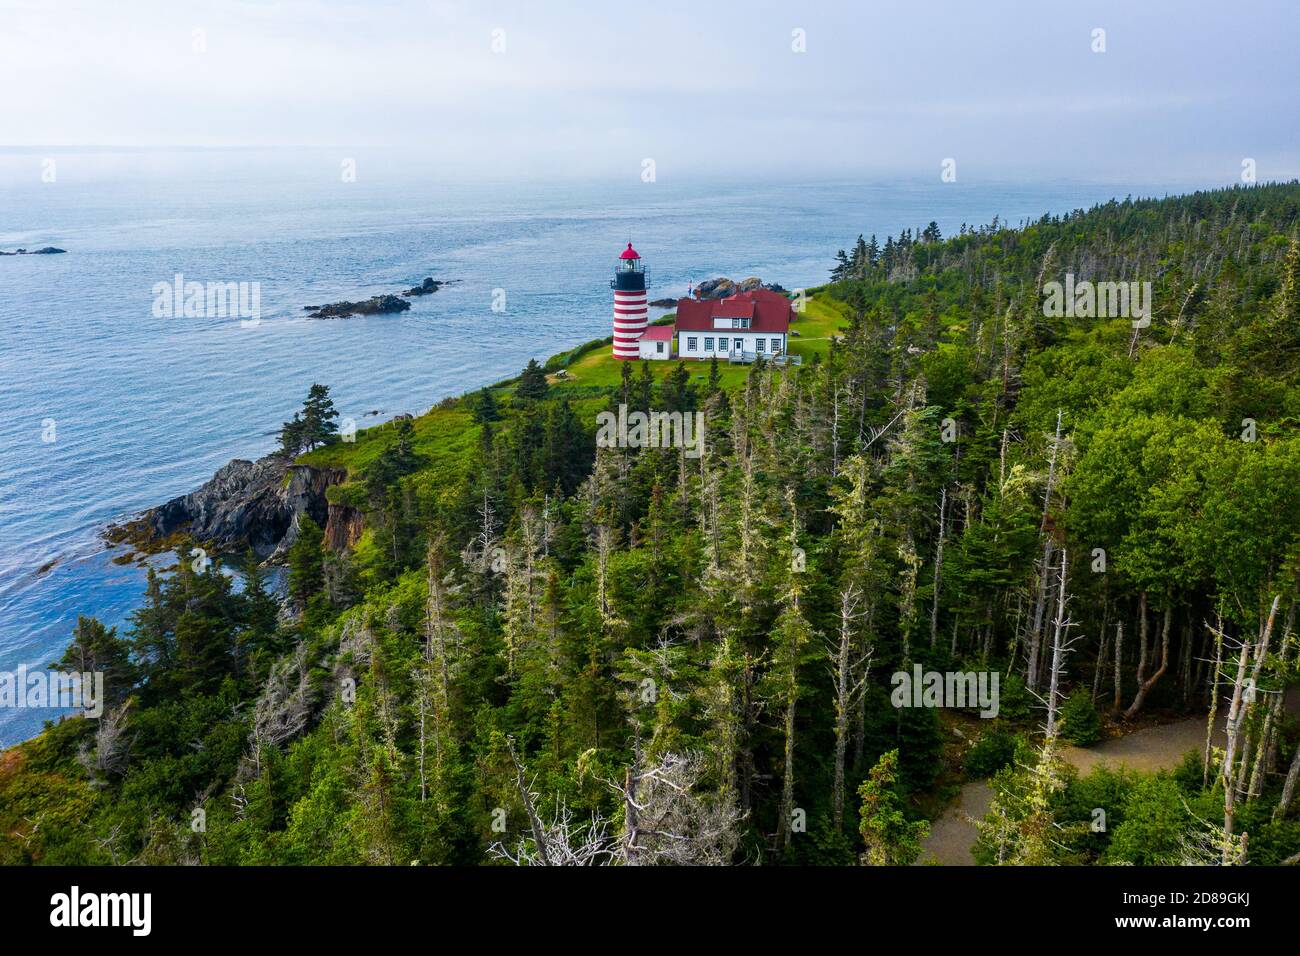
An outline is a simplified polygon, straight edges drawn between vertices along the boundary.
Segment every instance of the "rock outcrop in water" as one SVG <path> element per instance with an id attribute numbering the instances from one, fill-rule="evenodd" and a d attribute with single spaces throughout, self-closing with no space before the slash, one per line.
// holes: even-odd
<path id="1" fill-rule="evenodd" d="M 65 254 L 66 250 L 54 247 L 44 247 L 44 248 L 33 250 L 29 250 L 21 248 L 13 252 L 6 252 L 0 249 L 0 256 L 31 255 Z"/>
<path id="2" fill-rule="evenodd" d="M 308 318 L 319 319 L 342 318 L 354 315 L 370 315 L 399 313 L 409 310 L 411 306 L 407 299 L 431 294 L 438 291 L 446 282 L 427 277 L 419 284 L 399 294 L 387 294 L 377 295 L 362 301 L 343 301 L 320 306 L 304 306 L 309 313 Z"/>
<path id="3" fill-rule="evenodd" d="M 107 529 L 106 538 L 112 543 L 130 543 L 143 549 L 165 547 L 181 533 L 219 553 L 237 553 L 251 547 L 260 560 L 280 561 L 298 536 L 300 519 L 305 513 L 325 529 L 326 542 L 335 550 L 354 544 L 361 532 L 361 515 L 347 506 L 331 505 L 326 499 L 326 489 L 347 479 L 345 470 L 292 464 L 276 453 L 254 461 L 235 459 L 218 470 L 211 479 L 194 491 L 148 510 L 133 521 Z"/>
<path id="4" fill-rule="evenodd" d="M 342 318 L 354 315 L 369 315 L 399 313 L 410 309 L 411 305 L 406 299 L 396 295 L 383 294 L 359 302 L 345 301 L 319 306 L 304 306 L 309 312 L 308 318 L 317 319 Z"/>
<path id="5" fill-rule="evenodd" d="M 421 285 L 414 287 L 401 294 L 405 297 L 413 297 L 426 295 L 437 291 L 444 283 L 435 280 L 431 277 L 426 277 L 423 281 Z"/>

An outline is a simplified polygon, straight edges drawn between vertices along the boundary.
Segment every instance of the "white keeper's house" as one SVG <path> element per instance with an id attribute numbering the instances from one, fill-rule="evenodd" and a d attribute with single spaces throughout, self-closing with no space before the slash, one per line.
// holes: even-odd
<path id="1" fill-rule="evenodd" d="M 707 359 L 714 357 L 751 362 L 756 357 L 784 356 L 787 352 L 789 328 L 795 312 L 790 300 L 774 291 L 758 289 L 717 300 L 681 299 L 678 304 L 675 324 L 679 354 L 683 358 Z"/>

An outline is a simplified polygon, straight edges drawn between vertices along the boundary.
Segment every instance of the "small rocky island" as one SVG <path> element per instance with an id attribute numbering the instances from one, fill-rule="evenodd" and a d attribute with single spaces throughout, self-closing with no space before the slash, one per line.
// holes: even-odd
<path id="1" fill-rule="evenodd" d="M 317 306 L 305 306 L 304 309 L 309 312 L 308 318 L 319 319 L 343 318 L 355 315 L 375 315 L 400 313 L 411 309 L 409 298 L 427 295 L 437 291 L 445 282 L 426 277 L 420 285 L 411 288 L 399 294 L 383 294 L 359 301 L 345 301 Z"/>
<path id="2" fill-rule="evenodd" d="M 31 255 L 41 255 L 62 254 L 66 253 L 66 250 L 50 246 L 32 250 L 20 248 L 13 252 L 7 252 L 0 249 L 0 256 Z"/>
<path id="3" fill-rule="evenodd" d="M 309 312 L 308 318 L 317 319 L 342 318 L 357 315 L 370 315 L 399 313 L 411 309 L 409 301 L 397 295 L 385 294 L 361 301 L 345 301 L 319 306 L 304 306 Z"/>
<path id="4" fill-rule="evenodd" d="M 435 280 L 430 277 L 426 277 L 421 284 L 408 290 L 401 294 L 405 297 L 415 297 L 430 294 L 437 291 L 445 283 Z"/>

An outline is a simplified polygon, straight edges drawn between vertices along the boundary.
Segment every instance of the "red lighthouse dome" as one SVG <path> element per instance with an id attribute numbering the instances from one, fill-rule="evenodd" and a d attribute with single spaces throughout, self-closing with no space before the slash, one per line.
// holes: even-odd
<path id="1" fill-rule="evenodd" d="M 613 340 L 613 356 L 620 359 L 637 359 L 639 352 L 638 341 L 645 332 L 648 322 L 648 308 L 645 272 L 639 255 L 629 242 L 618 258 L 612 283 L 614 291 Z"/>

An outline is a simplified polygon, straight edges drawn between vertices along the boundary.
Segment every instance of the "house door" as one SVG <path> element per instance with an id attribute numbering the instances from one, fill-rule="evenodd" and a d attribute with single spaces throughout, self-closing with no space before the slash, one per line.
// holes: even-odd
<path id="1" fill-rule="evenodd" d="M 733 351 L 737 354 L 743 354 L 743 339 L 739 338 L 735 338 L 733 341 Z"/>

